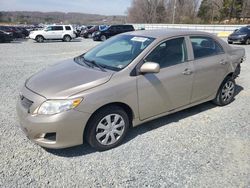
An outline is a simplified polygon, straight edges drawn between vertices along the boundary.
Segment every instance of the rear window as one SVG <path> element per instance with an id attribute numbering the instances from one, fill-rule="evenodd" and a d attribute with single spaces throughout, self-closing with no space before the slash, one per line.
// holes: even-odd
<path id="1" fill-rule="evenodd" d="M 220 44 L 213 39 L 209 37 L 197 36 L 194 36 L 190 37 L 192 44 L 194 54 L 194 58 L 196 59 L 210 56 L 214 55 L 218 55 L 219 54 L 224 53 L 224 51 Z"/>
<path id="2" fill-rule="evenodd" d="M 65 26 L 66 30 L 71 30 L 71 27 L 69 26 Z"/>

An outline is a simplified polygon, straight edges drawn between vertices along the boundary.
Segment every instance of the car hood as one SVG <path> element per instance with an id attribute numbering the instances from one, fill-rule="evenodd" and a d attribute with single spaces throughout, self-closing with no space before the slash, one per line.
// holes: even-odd
<path id="1" fill-rule="evenodd" d="M 43 96 L 48 99 L 59 99 L 66 98 L 77 93 L 90 89 L 105 83 L 109 81 L 114 72 L 111 71 L 107 72 L 100 71 L 99 69 L 85 67 L 74 62 L 73 58 L 72 60 L 67 60 L 57 64 L 35 74 L 26 81 L 26 87 L 36 93 Z"/>
<path id="2" fill-rule="evenodd" d="M 245 35 L 247 33 L 236 32 L 234 33 L 233 33 L 229 36 L 234 36 Z"/>

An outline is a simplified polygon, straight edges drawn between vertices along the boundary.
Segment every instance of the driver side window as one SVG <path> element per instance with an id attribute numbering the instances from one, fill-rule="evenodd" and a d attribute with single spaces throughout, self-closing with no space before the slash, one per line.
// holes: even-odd
<path id="1" fill-rule="evenodd" d="M 46 28 L 46 31 L 52 31 L 52 27 L 50 26 Z"/>
<path id="2" fill-rule="evenodd" d="M 162 43 L 153 50 L 146 58 L 146 62 L 154 62 L 159 64 L 161 69 L 162 68 L 163 68 L 171 66 L 178 64 L 183 63 L 187 60 L 187 52 L 185 43 L 185 39 L 184 37 L 180 37 L 180 38 L 171 39 Z"/>

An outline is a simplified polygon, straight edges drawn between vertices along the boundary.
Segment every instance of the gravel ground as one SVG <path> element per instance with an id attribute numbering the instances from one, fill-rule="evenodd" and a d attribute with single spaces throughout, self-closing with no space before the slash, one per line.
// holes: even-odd
<path id="1" fill-rule="evenodd" d="M 123 145 L 114 149 L 103 152 L 96 152 L 86 144 L 68 149 L 58 150 L 46 150 L 34 144 L 28 140 L 19 128 L 15 110 L 15 104 L 19 91 L 27 77 L 40 70 L 61 60 L 77 56 L 98 43 L 85 39 L 67 43 L 59 42 L 36 43 L 30 40 L 26 41 L 18 41 L 7 44 L 0 44 L 0 168 L 0 187 L 121 187 L 228 187 L 250 187 L 250 65 L 250 46 L 244 46 L 249 57 L 242 67 L 242 72 L 237 81 L 237 95 L 234 102 L 225 107 L 217 107 L 210 103 L 206 103 L 147 123 L 131 130 Z"/>

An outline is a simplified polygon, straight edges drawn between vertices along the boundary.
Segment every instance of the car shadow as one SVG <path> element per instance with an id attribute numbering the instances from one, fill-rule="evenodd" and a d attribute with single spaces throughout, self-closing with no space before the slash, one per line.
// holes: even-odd
<path id="1" fill-rule="evenodd" d="M 66 42 L 65 42 L 61 40 L 45 40 L 45 41 L 41 43 L 34 41 L 34 43 L 40 43 L 38 44 L 47 43 L 63 43 L 61 42 L 66 43 L 71 43 L 78 42 L 82 42 L 82 39 L 81 38 L 78 38 L 74 39 L 70 40 L 72 41 Z"/>
<path id="2" fill-rule="evenodd" d="M 179 121 L 191 116 L 204 112 L 213 108 L 217 107 L 216 105 L 211 102 L 207 102 L 181 111 L 168 115 L 162 117 L 142 124 L 139 126 L 130 129 L 123 143 L 124 144 L 128 142 L 138 136 L 150 131 L 154 130 L 163 126 L 166 126 L 174 122 L 179 122 Z M 54 155 L 60 156 L 63 157 L 76 157 L 84 155 L 86 155 L 97 152 L 99 152 L 92 148 L 85 142 L 85 144 L 69 148 L 61 149 L 52 149 L 44 148 L 45 150 Z M 235 96 L 236 96 L 244 89 L 242 86 L 236 85 L 236 89 Z"/>
<path id="3" fill-rule="evenodd" d="M 20 38 L 16 39 L 15 39 L 11 41 L 0 43 L 1 44 L 22 44 L 20 43 L 25 42 L 29 39 L 25 38 L 22 39 Z"/>

